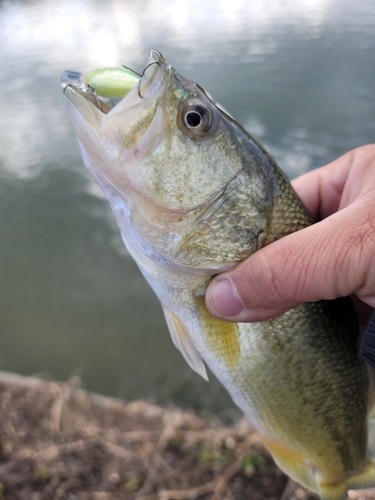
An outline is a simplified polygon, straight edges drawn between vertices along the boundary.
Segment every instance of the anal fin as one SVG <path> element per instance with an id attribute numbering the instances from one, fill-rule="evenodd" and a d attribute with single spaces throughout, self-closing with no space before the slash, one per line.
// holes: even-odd
<path id="1" fill-rule="evenodd" d="M 319 493 L 320 489 L 314 475 L 313 471 L 302 456 L 295 452 L 263 436 L 264 442 L 278 466 L 289 476 L 294 480 L 317 493 Z"/>
<path id="2" fill-rule="evenodd" d="M 173 341 L 175 345 L 180 351 L 191 368 L 199 374 L 206 380 L 208 380 L 208 378 L 204 362 L 197 348 L 196 347 L 189 331 L 178 317 L 163 305 L 163 309 L 168 327 Z"/>

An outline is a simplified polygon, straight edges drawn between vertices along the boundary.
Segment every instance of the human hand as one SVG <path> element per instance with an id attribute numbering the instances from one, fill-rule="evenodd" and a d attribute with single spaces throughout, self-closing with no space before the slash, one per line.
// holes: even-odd
<path id="1" fill-rule="evenodd" d="M 230 271 L 221 274 L 212 280 L 206 292 L 206 304 L 211 314 L 226 321 L 260 321 L 276 316 L 301 303 L 334 298 L 354 294 L 367 306 L 375 307 L 375 144 L 355 149 L 331 163 L 297 178 L 292 184 L 305 205 L 318 223 L 287 236 L 261 249 Z M 370 308 L 356 308 L 364 321 L 368 319 Z"/>

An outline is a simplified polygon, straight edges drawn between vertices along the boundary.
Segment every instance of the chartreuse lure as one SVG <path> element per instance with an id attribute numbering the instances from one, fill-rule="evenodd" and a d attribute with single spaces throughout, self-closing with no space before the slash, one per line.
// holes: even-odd
<path id="1" fill-rule="evenodd" d="M 126 96 L 131 89 L 138 83 L 139 77 L 133 72 L 125 68 L 104 68 L 90 71 L 83 76 L 83 82 L 87 87 L 89 86 L 96 90 L 98 95 L 106 98 L 121 99 Z"/>
<path id="2" fill-rule="evenodd" d="M 133 87 L 138 83 L 140 76 L 136 73 L 124 67 L 123 68 L 115 67 L 110 67 L 90 71 L 85 74 L 66 70 L 62 76 L 62 86 L 72 85 L 83 90 L 88 90 L 96 94 L 97 96 L 110 99 L 121 99 L 126 96 Z"/>

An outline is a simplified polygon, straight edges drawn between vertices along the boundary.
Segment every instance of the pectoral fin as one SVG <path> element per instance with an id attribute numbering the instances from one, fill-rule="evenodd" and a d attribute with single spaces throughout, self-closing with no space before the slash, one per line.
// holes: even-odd
<path id="1" fill-rule="evenodd" d="M 234 323 L 224 322 L 212 316 L 207 310 L 204 297 L 195 295 L 195 297 L 198 309 L 199 318 L 204 328 L 204 333 L 208 344 L 211 350 L 217 357 L 223 361 L 228 369 L 233 370 L 237 369 L 241 351 L 239 337 L 238 325 Z"/>
<path id="2" fill-rule="evenodd" d="M 196 347 L 189 331 L 178 317 L 170 311 L 167 307 L 163 306 L 163 309 L 168 327 L 173 341 L 175 345 L 180 351 L 191 368 L 199 374 L 206 380 L 208 380 L 208 378 L 203 360 L 199 352 Z"/>

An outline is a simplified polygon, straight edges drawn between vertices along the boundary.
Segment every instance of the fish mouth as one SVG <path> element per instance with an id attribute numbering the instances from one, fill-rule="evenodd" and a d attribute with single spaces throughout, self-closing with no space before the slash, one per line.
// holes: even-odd
<path id="1" fill-rule="evenodd" d="M 121 100 L 104 99 L 95 92 L 84 82 L 84 78 L 80 73 L 64 72 L 62 79 L 64 90 L 65 104 L 83 154 L 86 168 L 102 187 L 106 195 L 113 188 L 128 203 L 134 205 L 133 201 L 141 199 L 137 206 L 151 205 L 142 191 L 143 175 L 138 173 L 137 165 L 154 152 L 166 151 L 169 140 L 169 116 L 165 109 L 163 100 L 166 87 L 173 76 L 175 70 L 166 64 L 163 56 L 157 50 L 151 50 L 147 64 L 141 75 L 128 68 L 125 69 L 137 76 L 136 82 Z M 164 208 L 154 205 L 151 210 L 157 215 Z M 167 147 L 158 149 L 161 143 Z"/>
<path id="2" fill-rule="evenodd" d="M 110 143 L 121 150 L 121 156 L 123 160 L 132 161 L 138 153 L 138 161 L 144 155 L 148 154 L 164 138 L 168 128 L 168 117 L 163 110 L 163 98 L 166 87 L 169 81 L 175 73 L 175 69 L 166 64 L 164 58 L 159 51 L 151 50 L 148 61 L 141 75 L 125 66 L 125 71 L 131 74 L 135 84 L 125 91 L 125 96 L 121 99 L 103 98 L 85 79 L 82 74 L 68 71 L 63 74 L 62 79 L 66 107 L 76 133 L 80 141 L 85 144 L 87 149 L 88 141 L 92 147 L 95 141 Z M 156 127 L 160 131 L 155 134 Z"/>

